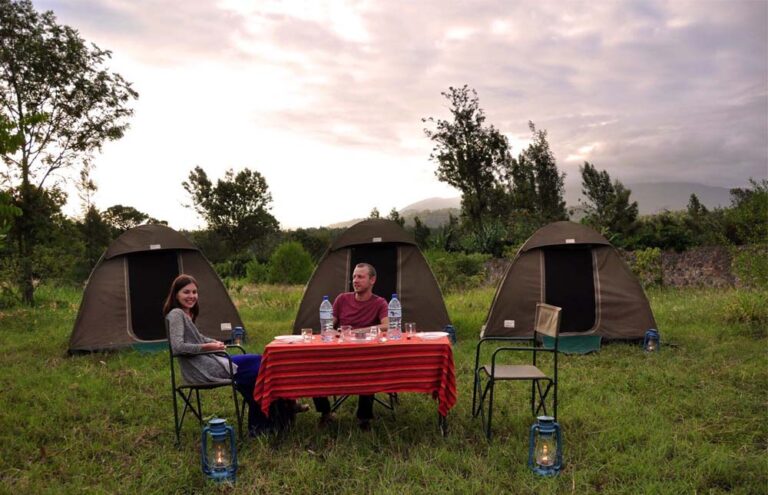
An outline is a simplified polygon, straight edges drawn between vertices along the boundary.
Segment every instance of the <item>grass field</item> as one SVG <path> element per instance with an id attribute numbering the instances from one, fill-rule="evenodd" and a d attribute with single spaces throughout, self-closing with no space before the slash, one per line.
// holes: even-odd
<path id="1" fill-rule="evenodd" d="M 6 309 L 0 316 L 0 493 L 340 493 L 404 494 L 409 493 L 629 493 L 768 493 L 768 440 L 767 413 L 768 352 L 765 315 L 766 291 L 747 293 L 730 290 L 656 290 L 649 293 L 665 346 L 660 354 L 646 355 L 636 345 L 610 344 L 594 355 L 562 357 L 559 418 L 564 434 L 566 467 L 557 479 L 540 479 L 526 468 L 528 430 L 532 422 L 523 385 L 498 386 L 492 445 L 486 442 L 477 421 L 470 418 L 472 370 L 477 333 L 490 304 L 493 289 L 482 289 L 446 296 L 447 306 L 460 338 L 454 350 L 460 401 L 450 414 L 451 435 L 444 439 L 437 430 L 434 403 L 426 396 L 403 393 L 396 414 L 379 410 L 372 434 L 359 431 L 354 420 L 354 400 L 343 405 L 337 427 L 318 431 L 315 412 L 300 415 L 293 429 L 283 435 L 249 440 L 240 446 L 238 480 L 235 488 L 207 485 L 199 471 L 199 428 L 191 421 L 185 424 L 181 450 L 175 449 L 166 352 L 146 354 L 131 351 L 70 357 L 65 352 L 81 294 L 75 290 L 42 287 L 37 308 Z M 247 348 L 258 353 L 273 335 L 288 333 L 301 296 L 301 287 L 243 286 L 232 292 L 252 339 Z M 205 412 L 232 418 L 231 403 L 224 394 L 204 399 Z"/>

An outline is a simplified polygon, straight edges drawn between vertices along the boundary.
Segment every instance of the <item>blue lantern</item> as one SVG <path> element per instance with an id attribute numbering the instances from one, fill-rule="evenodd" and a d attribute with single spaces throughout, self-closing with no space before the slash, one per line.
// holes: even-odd
<path id="1" fill-rule="evenodd" d="M 652 328 L 647 331 L 644 338 L 643 347 L 646 352 L 655 352 L 659 351 L 660 347 L 660 335 L 657 330 Z"/>
<path id="2" fill-rule="evenodd" d="M 226 419 L 212 418 L 202 431 L 201 452 L 202 472 L 210 479 L 216 482 L 227 482 L 234 483 L 236 479 L 237 461 L 234 428 L 226 424 Z"/>
<path id="3" fill-rule="evenodd" d="M 559 424 L 555 422 L 554 418 L 549 416 L 539 416 L 536 423 L 530 429 L 529 449 L 528 466 L 537 474 L 543 476 L 553 476 L 559 473 L 562 466 L 562 445 L 561 432 Z"/>
<path id="4" fill-rule="evenodd" d="M 243 327 L 238 326 L 233 329 L 233 344 L 238 345 L 244 345 L 246 338 L 246 333 Z"/>

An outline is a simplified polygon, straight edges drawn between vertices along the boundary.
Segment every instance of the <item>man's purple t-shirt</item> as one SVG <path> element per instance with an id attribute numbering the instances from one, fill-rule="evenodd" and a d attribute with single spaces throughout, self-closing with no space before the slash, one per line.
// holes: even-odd
<path id="1" fill-rule="evenodd" d="M 380 324 L 382 320 L 388 316 L 388 306 L 387 301 L 383 298 L 374 294 L 366 301 L 356 301 L 354 292 L 346 292 L 338 295 L 333 304 L 333 312 L 337 320 L 338 325 L 350 325 L 354 328 L 360 328 Z"/>

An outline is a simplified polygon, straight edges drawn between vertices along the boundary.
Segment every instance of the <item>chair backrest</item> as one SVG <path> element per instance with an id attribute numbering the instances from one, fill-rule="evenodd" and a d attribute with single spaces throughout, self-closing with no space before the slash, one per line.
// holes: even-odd
<path id="1" fill-rule="evenodd" d="M 561 316 L 561 308 L 559 307 L 543 303 L 537 303 L 534 327 L 535 332 L 541 333 L 557 339 L 559 331 Z"/>

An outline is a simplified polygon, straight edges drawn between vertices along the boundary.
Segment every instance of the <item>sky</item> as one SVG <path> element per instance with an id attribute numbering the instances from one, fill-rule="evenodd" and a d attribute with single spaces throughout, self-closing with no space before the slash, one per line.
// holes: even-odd
<path id="1" fill-rule="evenodd" d="M 116 0 L 32 0 L 38 10 L 53 10 L 59 22 L 76 28 L 85 39 L 113 52 L 110 69 L 121 74 L 139 92 L 129 130 L 121 140 L 107 143 L 95 158 L 96 206 L 130 205 L 183 230 L 204 227 L 181 184 L 198 165 L 215 181 L 229 168 L 256 170 L 266 178 L 273 199 L 271 211 L 284 229 L 315 227 L 367 216 L 374 206 L 384 214 L 428 197 L 456 197 L 460 192 L 435 178 L 436 164 L 429 159 L 432 144 L 425 135 L 423 117 L 449 118 L 448 103 L 440 93 L 465 84 L 476 90 L 487 121 L 508 136 L 515 157 L 530 139 L 528 120 L 545 129 L 568 188 L 580 186 L 579 166 L 586 160 L 624 183 L 678 181 L 736 188 L 768 175 L 768 1 L 683 0 L 601 1 L 408 1 Z M 77 193 L 70 194 L 69 212 L 79 212 Z"/>

